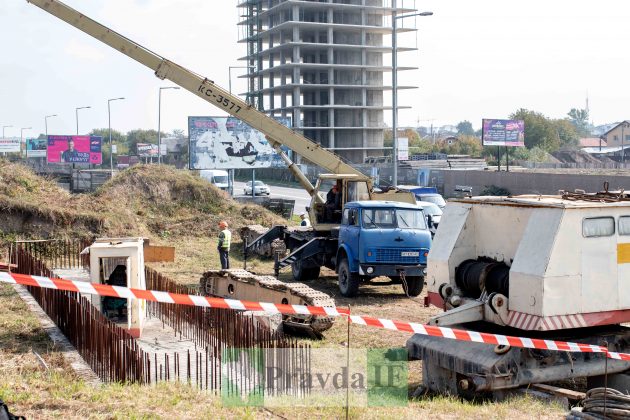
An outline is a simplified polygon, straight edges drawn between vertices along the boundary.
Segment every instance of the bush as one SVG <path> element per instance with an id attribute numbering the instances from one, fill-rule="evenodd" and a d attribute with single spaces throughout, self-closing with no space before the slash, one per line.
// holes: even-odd
<path id="1" fill-rule="evenodd" d="M 485 186 L 485 187 L 480 193 L 481 196 L 510 196 L 511 192 L 505 188 L 499 187 L 495 185 L 491 185 L 489 186 Z"/>

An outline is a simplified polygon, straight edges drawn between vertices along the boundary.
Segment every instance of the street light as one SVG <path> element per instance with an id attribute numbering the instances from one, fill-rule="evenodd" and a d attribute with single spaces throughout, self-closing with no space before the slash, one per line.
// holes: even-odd
<path id="1" fill-rule="evenodd" d="M 21 133 L 21 137 L 20 146 L 23 142 L 24 143 L 23 131 L 25 130 L 29 130 L 33 128 L 31 127 L 20 128 Z"/>
<path id="2" fill-rule="evenodd" d="M 249 65 L 245 66 L 229 66 L 229 79 L 228 84 L 229 90 L 230 95 L 232 92 L 232 80 L 231 73 L 232 69 L 253 69 L 256 67 Z M 234 173 L 234 169 L 229 169 L 229 179 L 228 177 L 229 184 L 228 188 L 231 195 L 233 195 Z M 255 181 L 255 169 L 252 169 L 252 197 L 256 196 L 255 195 L 255 191 L 254 187 Z"/>
<path id="3" fill-rule="evenodd" d="M 47 123 L 47 119 L 52 117 L 56 117 L 58 115 L 56 114 L 51 114 L 53 115 L 49 115 L 45 116 L 45 128 L 46 140 L 48 136 Z"/>
<path id="4" fill-rule="evenodd" d="M 170 87 L 160 87 L 159 90 L 159 96 L 158 117 L 158 164 L 162 163 L 161 162 L 161 131 L 160 133 L 161 127 L 161 94 L 162 90 L 169 89 L 179 89 L 179 87 L 172 86 Z"/>
<path id="5" fill-rule="evenodd" d="M 120 98 L 116 98 L 108 99 L 108 120 L 109 134 L 110 156 L 110 167 L 111 175 L 113 178 L 113 148 L 112 144 L 111 127 L 111 120 L 110 103 L 113 101 L 126 99 L 123 97 L 118 97 Z"/>
<path id="6" fill-rule="evenodd" d="M 433 15 L 433 12 L 422 12 L 406 14 L 398 16 L 396 14 L 396 0 L 392 0 L 392 5 L 392 109 L 393 107 L 392 124 L 393 150 L 393 185 L 396 186 L 398 182 L 398 173 L 397 162 L 398 158 L 397 125 L 397 56 L 397 20 L 415 16 L 429 16 Z"/>
<path id="7" fill-rule="evenodd" d="M 81 107 L 75 108 L 76 122 L 76 134 L 79 135 L 79 125 L 78 114 L 78 110 L 83 109 L 89 109 L 92 107 L 90 106 L 83 106 L 85 107 Z"/>
<path id="8" fill-rule="evenodd" d="M 2 136 L 4 139 L 5 135 L 5 128 L 9 128 L 14 126 L 11 125 L 6 125 L 8 126 L 3 126 L 2 129 Z"/>

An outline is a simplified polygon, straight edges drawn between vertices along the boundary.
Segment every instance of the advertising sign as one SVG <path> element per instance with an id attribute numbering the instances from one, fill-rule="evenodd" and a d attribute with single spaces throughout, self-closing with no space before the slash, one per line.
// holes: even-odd
<path id="1" fill-rule="evenodd" d="M 46 157 L 47 144 L 47 140 L 43 139 L 27 138 L 26 141 L 27 158 L 32 158 L 39 157 L 37 158 Z"/>
<path id="2" fill-rule="evenodd" d="M 20 152 L 20 138 L 0 138 L 0 152 L 5 153 L 16 152 Z"/>
<path id="3" fill-rule="evenodd" d="M 189 148 L 190 154 L 189 169 L 231 169 L 248 168 L 253 169 L 277 166 L 283 163 L 277 159 L 277 154 L 265 138 L 264 134 L 254 129 L 237 118 L 231 117 L 189 117 Z M 291 126 L 290 118 L 276 118 L 276 120 L 287 127 Z"/>
<path id="4" fill-rule="evenodd" d="M 158 145 L 156 144 L 141 143 L 137 143 L 136 148 L 137 146 L 137 155 L 144 158 L 157 157 L 158 155 Z M 163 143 L 161 153 L 162 151 L 162 156 L 166 156 L 166 148 Z"/>
<path id="5" fill-rule="evenodd" d="M 398 161 L 405 161 L 409 160 L 409 156 L 408 139 L 407 137 L 399 137 L 398 136 L 397 141 Z"/>
<path id="6" fill-rule="evenodd" d="M 89 136 L 83 135 L 77 136 L 55 135 L 49 135 L 47 142 L 47 163 L 69 163 L 92 164 L 102 164 L 102 153 L 101 151 L 102 137 L 98 136 Z"/>
<path id="7" fill-rule="evenodd" d="M 482 119 L 482 144 L 485 146 L 501 146 L 524 147 L 524 121 L 519 120 Z"/>

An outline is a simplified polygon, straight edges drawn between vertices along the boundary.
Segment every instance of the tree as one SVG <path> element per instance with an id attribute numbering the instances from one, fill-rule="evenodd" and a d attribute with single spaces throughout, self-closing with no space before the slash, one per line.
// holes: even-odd
<path id="1" fill-rule="evenodd" d="M 402 130 L 398 130 L 398 137 L 404 137 L 408 138 L 410 148 L 414 143 L 419 142 L 420 138 L 418 133 L 414 130 L 409 128 Z M 384 134 L 384 147 L 393 147 L 392 134 L 392 130 L 387 130 Z"/>
<path id="2" fill-rule="evenodd" d="M 528 149 L 535 147 L 539 147 L 548 152 L 556 151 L 560 146 L 560 140 L 556 126 L 553 121 L 547 118 L 541 113 L 521 108 L 514 113 L 510 115 L 510 119 L 523 120 L 525 124 L 525 144 Z"/>
<path id="3" fill-rule="evenodd" d="M 589 124 L 589 112 L 585 109 L 581 109 L 573 108 L 568 112 L 569 120 L 574 126 L 579 136 L 586 136 L 590 135 Z"/>
<path id="4" fill-rule="evenodd" d="M 560 143 L 560 147 L 565 148 L 574 149 L 578 148 L 580 135 L 579 135 L 577 130 L 573 123 L 567 119 L 560 119 L 552 121 L 558 133 Z"/>
<path id="5" fill-rule="evenodd" d="M 88 134 L 91 136 L 99 136 L 103 138 L 103 144 L 107 144 L 109 141 L 109 128 L 100 128 L 98 129 L 94 129 Z M 112 143 L 119 145 L 127 142 L 127 136 L 123 133 L 119 131 L 112 129 Z"/>
<path id="6" fill-rule="evenodd" d="M 450 144 L 445 140 L 438 141 L 437 146 L 437 151 L 448 154 L 455 154 L 475 156 L 482 156 L 482 148 L 481 141 L 479 138 L 472 135 L 461 135 Z"/>
<path id="7" fill-rule="evenodd" d="M 475 130 L 473 128 L 472 123 L 466 120 L 464 120 L 457 124 L 457 131 L 458 135 L 464 135 L 471 136 L 475 134 Z"/>

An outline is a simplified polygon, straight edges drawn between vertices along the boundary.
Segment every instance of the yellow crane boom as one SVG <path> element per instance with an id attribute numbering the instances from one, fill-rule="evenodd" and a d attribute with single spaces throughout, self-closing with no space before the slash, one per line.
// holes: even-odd
<path id="1" fill-rule="evenodd" d="M 75 10 L 62 2 L 53 0 L 26 0 L 29 2 L 108 45 L 153 70 L 158 78 L 167 79 L 200 97 L 265 134 L 274 143 L 280 143 L 317 165 L 334 174 L 354 174 L 365 179 L 362 173 L 343 161 L 336 155 L 256 109 L 208 79 L 193 72 L 159 55 Z M 311 195 L 313 187 L 300 171 L 297 177 Z M 296 167 L 291 167 L 292 172 L 299 171 Z"/>

